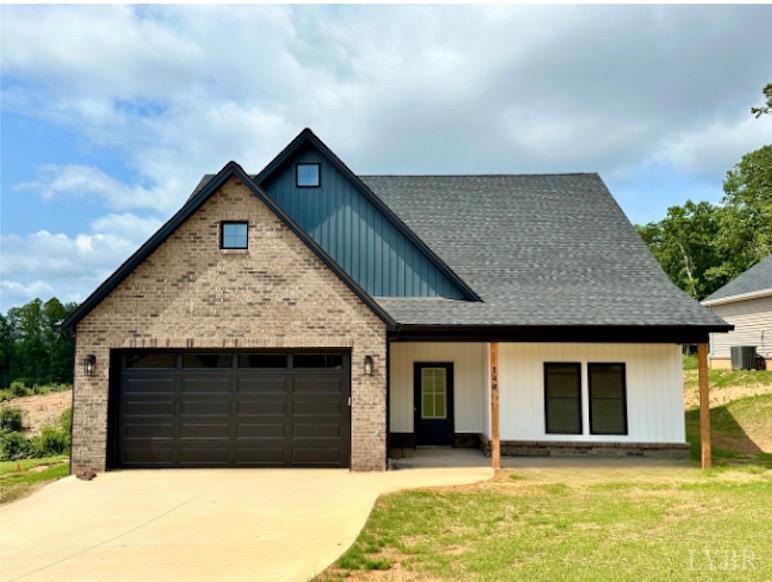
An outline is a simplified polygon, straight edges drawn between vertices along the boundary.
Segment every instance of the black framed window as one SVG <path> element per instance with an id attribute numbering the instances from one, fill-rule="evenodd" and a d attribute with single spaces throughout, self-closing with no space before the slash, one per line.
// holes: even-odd
<path id="1" fill-rule="evenodd" d="M 624 435 L 628 433 L 626 403 L 626 372 L 624 363 L 588 363 L 589 398 L 590 404 L 590 434 L 607 435 Z"/>
<path id="2" fill-rule="evenodd" d="M 183 354 L 182 367 L 185 368 L 230 368 L 232 365 L 233 358 L 231 354 Z"/>
<path id="3" fill-rule="evenodd" d="M 318 368 L 341 369 L 343 365 L 343 355 L 339 354 L 295 354 L 293 357 L 293 368 Z"/>
<path id="4" fill-rule="evenodd" d="M 296 186 L 302 188 L 311 188 L 320 187 L 320 176 L 321 172 L 319 163 L 298 163 L 296 166 Z"/>
<path id="5" fill-rule="evenodd" d="M 221 223 L 220 249 L 248 249 L 248 223 L 245 221 L 225 221 Z"/>
<path id="6" fill-rule="evenodd" d="M 577 363 L 560 363 L 544 363 L 545 407 L 546 433 L 553 434 L 582 434 L 581 405 L 581 365 Z"/>
<path id="7" fill-rule="evenodd" d="M 127 355 L 126 360 L 126 368 L 175 368 L 177 356 L 173 353 L 163 352 L 155 353 L 140 353 Z"/>

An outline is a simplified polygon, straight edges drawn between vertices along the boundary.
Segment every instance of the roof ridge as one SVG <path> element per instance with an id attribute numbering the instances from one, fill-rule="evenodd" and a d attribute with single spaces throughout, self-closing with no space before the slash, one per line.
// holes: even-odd
<path id="1" fill-rule="evenodd" d="M 599 176 L 599 172 L 558 172 L 556 173 L 479 173 L 457 174 L 358 174 L 360 178 L 373 177 L 425 177 L 429 178 L 446 177 L 538 177 L 561 176 Z"/>

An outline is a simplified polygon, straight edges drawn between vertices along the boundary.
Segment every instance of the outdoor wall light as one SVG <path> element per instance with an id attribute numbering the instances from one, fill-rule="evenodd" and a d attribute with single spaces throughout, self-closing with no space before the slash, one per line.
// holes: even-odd
<path id="1" fill-rule="evenodd" d="M 89 354 L 82 360 L 84 373 L 87 377 L 91 377 L 94 375 L 96 360 L 96 356 L 93 354 Z"/>
<path id="2" fill-rule="evenodd" d="M 364 359 L 364 371 L 365 375 L 372 376 L 373 374 L 373 360 L 372 356 L 368 355 L 366 355 Z"/>

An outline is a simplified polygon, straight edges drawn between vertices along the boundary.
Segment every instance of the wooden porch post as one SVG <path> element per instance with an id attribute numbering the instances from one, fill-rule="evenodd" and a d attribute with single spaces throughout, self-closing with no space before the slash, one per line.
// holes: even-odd
<path id="1" fill-rule="evenodd" d="M 708 367 L 708 343 L 699 343 L 697 347 L 698 349 L 698 375 L 700 406 L 700 428 L 701 450 L 701 463 L 702 469 L 708 469 L 712 467 L 711 448 L 710 413 L 709 390 Z"/>
<path id="2" fill-rule="evenodd" d="M 500 431 L 499 408 L 498 362 L 498 344 L 495 342 L 490 342 L 490 372 L 491 394 L 491 426 L 492 448 L 491 452 L 492 466 L 495 470 L 501 469 L 500 452 Z"/>

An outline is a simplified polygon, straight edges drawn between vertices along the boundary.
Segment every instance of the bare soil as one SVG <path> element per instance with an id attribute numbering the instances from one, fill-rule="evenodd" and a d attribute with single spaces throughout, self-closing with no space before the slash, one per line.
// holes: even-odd
<path id="1" fill-rule="evenodd" d="M 23 425 L 28 434 L 38 434 L 44 425 L 54 423 L 66 409 L 70 407 L 72 402 L 72 394 L 71 390 L 59 392 L 54 392 L 42 395 L 36 395 L 14 399 L 4 404 L 22 409 Z"/>

